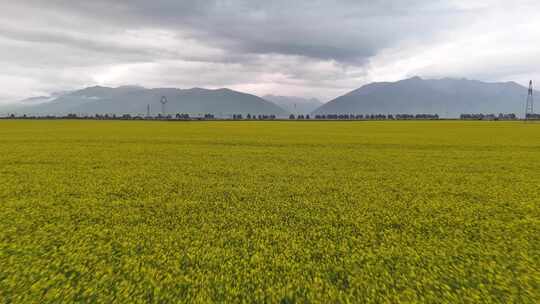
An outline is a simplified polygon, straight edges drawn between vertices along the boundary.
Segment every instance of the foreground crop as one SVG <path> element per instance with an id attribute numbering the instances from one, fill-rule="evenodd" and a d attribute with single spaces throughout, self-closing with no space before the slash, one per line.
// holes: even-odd
<path id="1" fill-rule="evenodd" d="M 216 122 L 188 123 L 80 121 L 0 121 L 0 302 L 27 303 L 64 301 L 103 302 L 312 302 L 517 302 L 532 303 L 540 301 L 540 187 L 540 125 L 523 123 L 437 122 Z"/>

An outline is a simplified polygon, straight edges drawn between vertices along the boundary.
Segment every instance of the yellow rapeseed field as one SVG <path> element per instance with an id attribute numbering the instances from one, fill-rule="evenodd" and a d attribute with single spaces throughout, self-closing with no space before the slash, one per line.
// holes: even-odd
<path id="1" fill-rule="evenodd" d="M 121 121 L 0 121 L 0 303 L 94 302 L 99 303 L 175 303 L 182 302 L 353 303 L 410 302 L 455 303 L 463 302 L 540 303 L 540 124 L 517 122 L 150 122 Z"/>

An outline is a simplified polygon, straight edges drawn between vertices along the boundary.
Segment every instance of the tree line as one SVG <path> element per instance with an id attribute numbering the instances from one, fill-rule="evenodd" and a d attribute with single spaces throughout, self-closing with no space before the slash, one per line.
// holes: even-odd
<path id="1" fill-rule="evenodd" d="M 63 115 L 29 115 L 25 114 L 21 115 L 11 114 L 0 118 L 7 119 L 82 119 L 105 120 L 268 120 L 285 119 L 275 115 L 255 114 L 232 114 L 225 117 L 216 115 L 209 113 L 196 115 L 194 116 L 187 113 L 167 114 L 159 114 L 155 116 L 149 116 L 125 114 L 104 114 L 84 115 L 71 113 Z M 440 119 L 439 114 L 315 114 L 317 115 L 302 114 L 296 115 L 290 114 L 287 120 L 436 120 Z M 464 120 L 515 120 L 519 119 L 516 114 L 511 113 L 507 114 L 503 113 L 497 114 L 461 114 L 459 119 Z M 527 114 L 526 119 L 540 120 L 540 114 Z"/>

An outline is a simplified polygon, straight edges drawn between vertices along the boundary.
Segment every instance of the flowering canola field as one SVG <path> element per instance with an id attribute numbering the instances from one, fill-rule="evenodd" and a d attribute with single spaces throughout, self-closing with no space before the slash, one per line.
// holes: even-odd
<path id="1" fill-rule="evenodd" d="M 540 124 L 511 122 L 177 122 L 87 121 L 0 121 L 0 303 L 92 302 L 97 303 L 260 302 L 277 303 L 488 302 L 501 303 L 540 303 Z"/>

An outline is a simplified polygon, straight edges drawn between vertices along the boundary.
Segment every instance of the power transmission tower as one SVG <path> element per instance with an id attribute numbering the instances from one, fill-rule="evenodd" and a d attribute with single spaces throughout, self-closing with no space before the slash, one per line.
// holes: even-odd
<path id="1" fill-rule="evenodd" d="M 147 117 L 150 117 L 151 112 L 150 114 L 151 111 L 150 110 L 150 104 L 148 104 L 147 107 Z"/>
<path id="2" fill-rule="evenodd" d="M 160 102 L 162 106 L 162 115 L 165 116 L 166 116 L 166 112 L 165 105 L 166 105 L 168 101 L 166 97 L 167 96 L 162 96 Z"/>
<path id="3" fill-rule="evenodd" d="M 533 92 L 533 88 L 532 79 L 529 84 L 528 94 L 527 99 L 526 110 L 525 115 L 525 119 L 528 120 L 534 113 L 534 107 Z"/>

